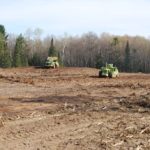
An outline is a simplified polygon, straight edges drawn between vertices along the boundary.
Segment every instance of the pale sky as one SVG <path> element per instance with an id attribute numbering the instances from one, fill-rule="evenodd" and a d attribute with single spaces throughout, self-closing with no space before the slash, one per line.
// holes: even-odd
<path id="1" fill-rule="evenodd" d="M 91 31 L 97 33 L 98 35 L 104 32 L 117 35 L 122 35 L 126 34 L 131 35 L 139 35 L 147 37 L 150 37 L 150 0 L 0 0 L 0 24 L 4 25 L 8 33 L 14 33 L 16 34 L 23 33 L 29 28 L 33 29 L 38 28 L 43 29 L 45 35 L 49 34 L 58 35 L 62 35 L 66 33 L 70 35 L 80 35 L 87 32 Z"/>

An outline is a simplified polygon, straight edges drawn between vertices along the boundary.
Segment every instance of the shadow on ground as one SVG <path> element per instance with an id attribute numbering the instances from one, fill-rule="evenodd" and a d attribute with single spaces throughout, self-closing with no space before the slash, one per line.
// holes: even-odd
<path id="1" fill-rule="evenodd" d="M 11 98 L 11 100 L 16 101 L 23 103 L 49 103 L 60 104 L 64 104 L 66 102 L 72 104 L 88 103 L 93 101 L 94 100 L 93 97 L 86 96 L 80 95 L 76 95 L 78 96 L 49 96 L 34 98 Z"/>

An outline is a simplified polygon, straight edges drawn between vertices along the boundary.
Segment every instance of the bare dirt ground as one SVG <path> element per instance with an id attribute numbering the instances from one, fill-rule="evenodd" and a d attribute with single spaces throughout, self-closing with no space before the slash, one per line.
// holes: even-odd
<path id="1" fill-rule="evenodd" d="M 21 68 L 17 69 L 0 69 L 0 150 L 104 150 L 128 150 L 150 150 L 150 74 L 127 74 L 121 73 L 119 78 L 114 79 L 104 78 L 98 78 L 98 69 L 82 68 L 69 68 L 51 69 L 25 68 Z"/>

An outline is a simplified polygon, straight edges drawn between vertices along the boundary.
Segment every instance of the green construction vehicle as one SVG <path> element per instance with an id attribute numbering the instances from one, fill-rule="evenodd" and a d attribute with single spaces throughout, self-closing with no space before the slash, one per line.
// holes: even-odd
<path id="1" fill-rule="evenodd" d="M 105 67 L 101 67 L 99 73 L 99 77 L 107 77 L 112 78 L 120 76 L 119 75 L 119 73 L 118 68 L 113 66 L 113 64 L 106 64 L 106 66 Z"/>
<path id="2" fill-rule="evenodd" d="M 47 59 L 45 63 L 45 68 L 58 68 L 59 66 L 58 57 L 47 57 Z"/>

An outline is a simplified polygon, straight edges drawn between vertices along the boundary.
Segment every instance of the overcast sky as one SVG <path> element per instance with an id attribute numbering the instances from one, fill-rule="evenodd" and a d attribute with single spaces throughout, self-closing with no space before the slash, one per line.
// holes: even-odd
<path id="1" fill-rule="evenodd" d="M 33 29 L 35 28 L 39 28 L 43 29 L 45 35 L 47 34 L 62 35 L 67 32 L 70 35 L 80 35 L 87 32 L 91 31 L 97 33 L 98 35 L 104 32 L 106 32 L 117 35 L 122 35 L 126 34 L 133 35 L 141 35 L 146 37 L 150 37 L 150 0 L 0 0 L 0 24 L 4 25 L 8 33 L 14 33 L 16 34 L 23 33 L 29 28 Z"/>

